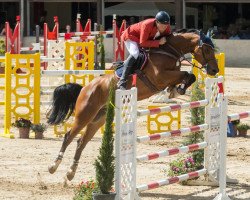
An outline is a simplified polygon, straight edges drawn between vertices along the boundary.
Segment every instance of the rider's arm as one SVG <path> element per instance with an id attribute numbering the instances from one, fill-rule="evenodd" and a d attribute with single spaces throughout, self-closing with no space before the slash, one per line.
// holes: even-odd
<path id="1" fill-rule="evenodd" d="M 150 32 L 152 28 L 151 26 L 146 23 L 142 23 L 142 26 L 140 32 L 140 46 L 143 47 L 159 47 L 159 40 L 149 40 Z"/>

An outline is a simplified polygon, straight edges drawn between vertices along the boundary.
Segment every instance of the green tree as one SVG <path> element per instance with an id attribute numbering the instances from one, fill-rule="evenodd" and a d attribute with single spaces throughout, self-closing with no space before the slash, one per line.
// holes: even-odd
<path id="1" fill-rule="evenodd" d="M 101 70 L 105 70 L 105 53 L 104 42 L 104 38 L 103 34 L 100 34 L 98 37 L 97 41 L 98 45 L 98 54 L 100 54 L 100 68 Z M 100 26 L 100 30 L 103 31 L 103 26 Z"/>
<path id="2" fill-rule="evenodd" d="M 196 107 L 198 108 L 194 108 L 190 109 L 191 115 L 191 119 L 190 119 L 192 126 L 203 124 L 205 123 L 205 107 Z M 193 84 L 192 91 L 191 101 L 197 101 L 205 99 L 205 95 L 203 90 L 200 87 L 200 85 L 204 85 L 204 83 L 199 83 L 198 81 Z M 201 132 L 190 133 L 184 143 L 184 145 L 186 145 L 198 143 L 204 141 L 204 135 L 203 137 L 204 131 L 199 131 Z M 200 163 L 198 164 L 203 165 L 204 157 L 204 150 L 202 149 L 200 150 L 199 150 L 192 152 L 192 156 L 195 162 L 196 163 Z"/>
<path id="3" fill-rule="evenodd" d="M 94 166 L 95 164 L 96 172 L 96 178 L 97 184 L 100 190 L 103 194 L 108 194 L 112 188 L 114 181 L 114 174 L 115 168 L 114 161 L 115 159 L 113 151 L 114 145 L 114 139 L 113 134 L 114 132 L 112 124 L 114 119 L 114 110 L 115 90 L 115 84 L 112 82 L 109 93 L 109 99 L 107 105 L 107 115 L 104 133 L 102 139 L 102 144 L 99 150 L 99 155 L 96 160 Z"/>

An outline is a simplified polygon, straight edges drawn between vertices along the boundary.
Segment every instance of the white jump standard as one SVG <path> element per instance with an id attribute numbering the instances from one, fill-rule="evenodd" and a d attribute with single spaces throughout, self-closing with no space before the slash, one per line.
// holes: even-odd
<path id="1" fill-rule="evenodd" d="M 116 93 L 116 141 L 116 171 L 115 186 L 117 195 L 116 196 L 116 200 L 129 200 L 140 199 L 139 192 L 156 188 L 161 186 L 175 183 L 206 174 L 209 181 L 219 183 L 220 192 L 213 200 L 230 200 L 226 193 L 226 135 L 228 118 L 227 115 L 227 99 L 223 93 L 223 77 L 212 79 L 206 79 L 206 97 L 204 100 L 177 105 L 173 105 L 149 110 L 137 110 L 137 89 L 133 88 L 130 90 L 117 90 Z M 137 162 L 155 159 L 165 156 L 169 156 L 180 153 L 185 153 L 199 149 L 204 149 L 204 169 L 203 169 L 178 176 L 151 182 L 152 183 L 137 185 L 136 176 L 136 166 Z M 136 131 L 137 123 L 137 117 L 145 115 L 150 115 L 162 112 L 184 109 L 188 109 L 201 106 L 205 106 L 205 123 L 200 125 L 194 126 L 187 128 L 183 128 L 179 130 L 167 132 L 146 136 L 137 137 Z M 166 137 L 179 135 L 192 132 L 201 131 L 201 129 L 205 131 L 204 135 L 205 141 L 197 144 L 192 144 L 187 146 L 174 148 L 146 155 L 136 156 L 136 142 L 142 142 L 159 139 Z M 248 114 L 242 114 L 242 116 L 246 116 Z"/>

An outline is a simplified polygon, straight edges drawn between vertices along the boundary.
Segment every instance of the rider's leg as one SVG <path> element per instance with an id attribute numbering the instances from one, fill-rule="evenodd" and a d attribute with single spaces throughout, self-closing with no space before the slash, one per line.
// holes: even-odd
<path id="1" fill-rule="evenodd" d="M 122 75 L 120 78 L 119 82 L 117 84 L 118 88 L 123 89 L 121 90 L 125 90 L 126 89 L 127 81 L 129 75 L 131 71 L 132 66 L 133 66 L 136 61 L 136 59 L 131 55 L 129 55 L 129 57 L 127 59 L 124 63 L 124 67 Z"/>
<path id="2" fill-rule="evenodd" d="M 139 50 L 138 45 L 137 43 L 129 40 L 128 40 L 124 42 L 127 49 L 130 54 L 129 56 L 124 63 L 124 67 L 122 75 L 118 83 L 117 84 L 118 88 L 125 90 L 126 89 L 127 79 L 131 71 L 131 69 L 135 63 L 137 58 L 138 58 L 139 54 Z"/>

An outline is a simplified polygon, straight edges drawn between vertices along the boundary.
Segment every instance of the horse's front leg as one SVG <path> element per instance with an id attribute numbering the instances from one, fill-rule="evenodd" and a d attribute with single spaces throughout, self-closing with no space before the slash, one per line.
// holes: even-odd
<path id="1" fill-rule="evenodd" d="M 104 108 L 102 109 L 101 109 L 93 121 L 87 125 L 85 133 L 78 139 L 77 144 L 76 152 L 75 153 L 73 162 L 71 166 L 66 175 L 68 180 L 70 181 L 74 178 L 78 165 L 81 154 L 83 150 L 87 144 L 93 137 L 95 134 L 100 128 L 100 127 L 104 125 L 105 121 L 105 115 L 106 109 Z"/>
<path id="2" fill-rule="evenodd" d="M 168 90 L 166 90 L 170 93 L 169 98 L 173 98 L 178 96 L 179 95 L 184 95 L 188 87 L 192 85 L 196 80 L 196 77 L 192 74 L 189 73 L 185 71 L 167 71 L 166 74 L 166 79 L 168 83 Z M 176 88 L 176 85 L 180 85 L 178 86 Z"/>
<path id="3" fill-rule="evenodd" d="M 186 72 L 185 76 L 180 85 L 177 87 L 177 91 L 180 95 L 184 95 L 186 92 L 187 88 L 193 84 L 196 80 L 196 79 L 195 75 L 190 73 Z"/>

